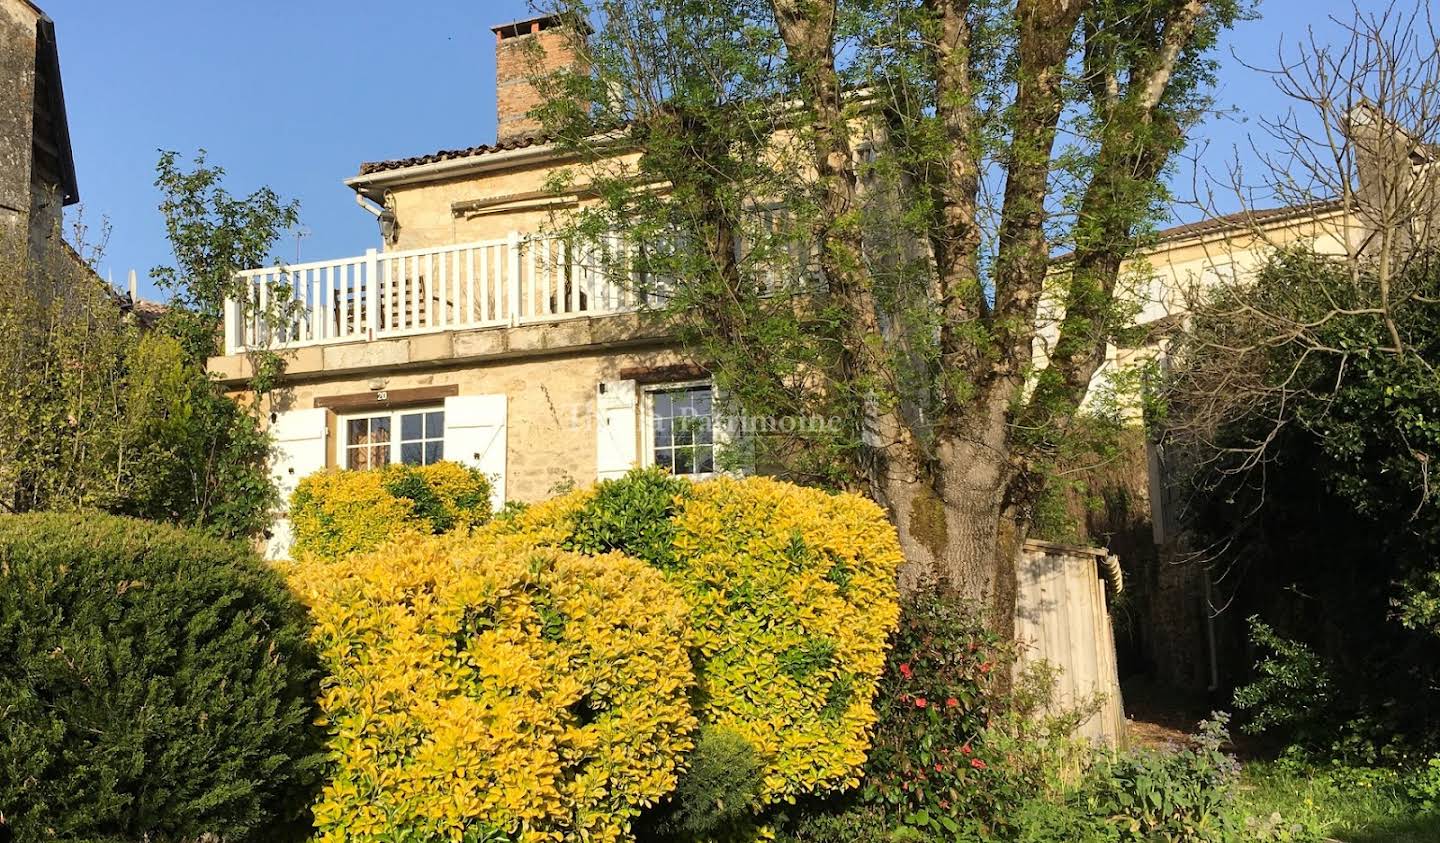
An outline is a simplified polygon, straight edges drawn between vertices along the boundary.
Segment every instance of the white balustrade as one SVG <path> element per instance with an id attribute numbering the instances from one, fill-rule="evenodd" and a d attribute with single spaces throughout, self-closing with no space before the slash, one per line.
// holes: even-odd
<path id="1" fill-rule="evenodd" d="M 622 246 L 616 241 L 579 246 L 563 238 L 512 234 L 505 239 L 402 251 L 369 251 L 363 256 L 250 270 L 238 273 L 240 297 L 225 302 L 226 353 L 359 341 L 442 331 L 518 325 L 634 310 L 634 285 L 611 277 L 606 267 L 620 264 L 612 258 Z"/>

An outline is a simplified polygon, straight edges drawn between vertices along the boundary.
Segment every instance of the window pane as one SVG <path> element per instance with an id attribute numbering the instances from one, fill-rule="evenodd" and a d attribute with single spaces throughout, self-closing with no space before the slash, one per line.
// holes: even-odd
<path id="1" fill-rule="evenodd" d="M 711 415 L 712 399 L 711 390 L 707 387 L 702 387 L 692 391 L 691 396 L 691 407 L 697 415 L 706 416 Z"/>
<path id="2" fill-rule="evenodd" d="M 693 432 L 695 425 L 695 421 L 693 417 L 684 417 L 675 419 L 674 438 L 676 446 L 688 446 L 694 442 Z"/>
<path id="3" fill-rule="evenodd" d="M 346 467 L 351 470 L 362 470 L 367 467 L 367 462 L 368 448 L 347 448 L 346 459 Z"/>
<path id="4" fill-rule="evenodd" d="M 686 448 L 677 448 L 675 452 L 674 473 L 678 475 L 684 475 L 694 473 L 694 469 L 692 449 Z"/>
<path id="5" fill-rule="evenodd" d="M 369 418 L 370 426 L 370 437 L 369 441 L 373 444 L 386 443 L 390 442 L 391 420 L 388 416 Z"/>
<path id="6" fill-rule="evenodd" d="M 432 441 L 425 444 L 425 464 L 431 464 L 443 460 L 443 441 Z"/>
<path id="7" fill-rule="evenodd" d="M 657 418 L 670 416 L 672 413 L 672 405 L 670 393 L 664 392 L 656 392 L 652 393 L 653 399 L 653 413 Z"/>
<path id="8" fill-rule="evenodd" d="M 423 418 L 422 414 L 414 413 L 409 414 L 405 414 L 400 417 L 401 423 L 401 441 L 408 441 L 417 440 L 423 438 Z"/>
<path id="9" fill-rule="evenodd" d="M 401 446 L 401 462 L 407 465 L 418 465 L 422 464 L 423 450 L 422 444 L 417 442 L 404 442 Z"/>
<path id="10" fill-rule="evenodd" d="M 713 449 L 707 447 L 698 449 L 698 463 L 695 469 L 697 473 L 714 473 L 714 460 Z"/>
<path id="11" fill-rule="evenodd" d="M 369 449 L 370 453 L 369 468 L 376 468 L 385 466 L 390 463 L 390 448 L 388 444 L 372 446 Z M 388 428 L 386 432 L 388 437 Z"/>
<path id="12" fill-rule="evenodd" d="M 656 447 L 669 447 L 672 443 L 672 437 L 671 420 L 667 418 L 656 418 L 654 425 L 654 443 Z"/>
<path id="13" fill-rule="evenodd" d="M 438 439 L 443 437 L 444 433 L 444 411 L 433 411 L 425 414 L 425 438 Z"/>
<path id="14" fill-rule="evenodd" d="M 660 467 L 668 469 L 673 467 L 672 451 L 668 450 L 660 450 L 655 453 L 655 464 Z"/>
<path id="15" fill-rule="evenodd" d="M 350 419 L 347 424 L 347 434 L 346 445 L 356 445 L 363 444 L 367 441 L 368 435 L 368 425 L 369 419 Z"/>

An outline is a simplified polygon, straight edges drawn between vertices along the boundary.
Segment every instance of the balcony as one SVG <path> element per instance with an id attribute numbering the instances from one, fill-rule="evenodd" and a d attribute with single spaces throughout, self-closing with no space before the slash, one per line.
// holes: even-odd
<path id="1" fill-rule="evenodd" d="M 604 267 L 628 262 L 610 259 L 626 247 L 617 240 L 582 248 L 562 238 L 512 233 L 504 239 L 394 252 L 367 251 L 363 256 L 242 271 L 243 298 L 227 300 L 224 315 L 226 356 L 262 349 L 286 349 L 370 341 L 463 330 L 506 327 L 636 311 L 634 285 L 608 277 Z"/>

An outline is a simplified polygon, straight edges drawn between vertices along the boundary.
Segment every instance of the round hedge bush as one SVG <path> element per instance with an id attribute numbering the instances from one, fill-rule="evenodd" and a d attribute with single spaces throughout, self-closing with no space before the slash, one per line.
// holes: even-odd
<path id="1" fill-rule="evenodd" d="M 588 556 L 502 539 L 455 535 L 404 539 L 374 552 L 333 562 L 311 559 L 292 564 L 292 582 L 315 614 L 317 643 L 330 672 L 320 699 L 331 734 L 333 773 L 314 812 L 320 841 L 615 841 L 628 839 L 632 819 L 671 791 L 696 726 L 689 697 L 693 684 L 684 602 L 653 568 L 618 554 Z"/>
<path id="2" fill-rule="evenodd" d="M 465 532 L 489 520 L 491 484 L 482 471 L 453 462 L 440 462 L 425 466 L 392 465 L 372 470 L 319 472 L 301 480 L 291 500 L 290 515 L 294 533 L 292 553 L 296 558 L 307 555 L 333 559 L 370 550 L 404 535 L 425 535 Z"/>
<path id="3" fill-rule="evenodd" d="M 887 638 L 898 623 L 897 573 L 902 558 L 895 531 L 878 505 L 853 494 L 833 494 L 765 478 L 721 479 L 693 483 L 647 469 L 542 503 L 495 524 L 489 532 L 515 534 L 527 541 L 590 553 L 616 550 L 650 561 L 684 595 L 697 648 L 699 722 L 734 733 L 749 741 L 765 768 L 757 806 L 843 790 L 858 784 L 876 717 L 872 700 L 884 666 Z"/>
<path id="4" fill-rule="evenodd" d="M 316 672 L 303 607 L 290 596 L 281 578 L 245 549 L 177 528 L 100 514 L 0 516 L 0 810 L 17 840 L 99 841 L 192 840 L 206 833 L 228 840 L 277 840 L 302 826 L 321 762 L 314 702 Z"/>

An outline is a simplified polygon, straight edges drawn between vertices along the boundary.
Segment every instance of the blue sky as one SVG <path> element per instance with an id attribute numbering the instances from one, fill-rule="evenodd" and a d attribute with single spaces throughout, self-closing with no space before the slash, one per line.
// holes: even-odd
<path id="1" fill-rule="evenodd" d="M 252 0 L 246 4 L 206 0 L 39 0 L 56 23 L 84 219 L 94 235 L 106 220 L 111 228 L 101 269 L 123 285 L 126 270 L 138 269 L 145 291 L 147 271 L 170 260 L 152 178 L 159 148 L 174 149 L 187 155 L 202 147 L 227 171 L 230 190 L 240 195 L 264 183 L 301 202 L 302 236 L 289 235 L 276 249 L 283 258 L 314 260 L 356 254 L 379 243 L 376 225 L 341 183 L 363 162 L 491 142 L 495 131 L 494 43 L 489 26 L 528 15 L 526 0 Z M 1242 67 L 1227 51 L 1255 64 L 1272 65 L 1280 39 L 1292 42 L 1310 24 L 1322 33 L 1334 31 L 1326 16 L 1350 17 L 1349 0 L 1269 0 L 1261 4 L 1262 19 L 1244 23 L 1227 40 L 1217 104 L 1251 115 L 1272 113 L 1283 104 L 1266 79 Z M 1232 118 L 1216 118 L 1197 134 L 1207 142 L 1201 160 L 1221 167 L 1254 126 Z M 1187 186 L 1192 178 L 1187 169 L 1176 178 Z"/>

